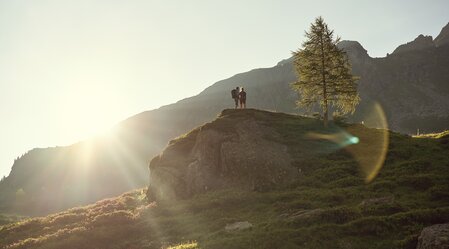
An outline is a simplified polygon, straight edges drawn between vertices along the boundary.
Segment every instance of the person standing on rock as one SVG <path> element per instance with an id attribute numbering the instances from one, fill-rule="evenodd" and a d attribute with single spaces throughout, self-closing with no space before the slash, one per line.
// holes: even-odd
<path id="1" fill-rule="evenodd" d="M 243 109 L 241 108 L 245 109 L 246 107 L 246 92 L 245 92 L 243 87 L 242 86 L 240 93 L 238 94 L 240 102 L 240 109 Z"/>
<path id="2" fill-rule="evenodd" d="M 235 109 L 239 108 L 238 107 L 239 99 L 239 87 L 234 88 L 236 89 L 231 90 L 231 95 L 235 102 Z"/>

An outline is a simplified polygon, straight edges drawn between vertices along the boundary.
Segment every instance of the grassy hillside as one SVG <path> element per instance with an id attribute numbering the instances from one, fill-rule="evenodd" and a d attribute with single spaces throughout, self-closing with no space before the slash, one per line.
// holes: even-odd
<path id="1" fill-rule="evenodd" d="M 314 147 L 303 136 L 310 130 L 316 130 L 317 120 L 283 114 L 256 111 L 258 112 L 239 112 L 219 118 L 216 124 L 226 128 L 226 122 L 233 118 L 237 119 L 254 118 L 279 131 L 278 142 L 287 145 L 295 166 L 303 173 L 294 182 L 263 192 L 250 191 L 239 188 L 229 188 L 197 195 L 189 199 L 174 201 L 167 200 L 148 203 L 144 190 L 137 190 L 112 199 L 107 199 L 88 206 L 75 208 L 50 216 L 25 220 L 0 227 L 0 248 L 171 248 L 334 248 L 416 248 L 417 237 L 423 227 L 434 224 L 449 222 L 449 137 L 447 133 L 432 136 L 412 137 L 389 132 L 390 144 L 384 165 L 379 174 L 371 183 L 366 184 L 358 163 L 350 152 L 350 146 L 336 150 L 324 150 L 305 157 L 304 151 Z M 376 143 L 362 141 L 381 131 L 360 126 L 339 124 L 340 128 L 358 136 L 365 153 L 375 149 Z M 254 227 L 239 231 L 225 231 L 225 225 L 248 220 Z M 190 137 L 186 135 L 177 142 Z"/>
<path id="2" fill-rule="evenodd" d="M 22 219 L 26 218 L 27 217 L 17 215 L 3 214 L 0 213 L 0 226 L 3 225 L 16 222 L 21 220 Z"/>
<path id="3" fill-rule="evenodd" d="M 215 117 L 217 112 L 234 105 L 229 91 L 237 86 L 244 86 L 248 94 L 248 106 L 260 109 L 267 109 L 291 113 L 302 113 L 306 110 L 297 110 L 295 103 L 299 96 L 289 87 L 296 79 L 293 69 L 292 58 L 282 61 L 273 67 L 256 69 L 235 75 L 215 83 L 197 95 L 157 109 L 140 113 L 117 124 L 115 131 L 110 138 L 99 138 L 62 147 L 35 149 L 31 150 L 15 160 L 9 176 L 0 185 L 0 212 L 15 212 L 27 215 L 45 215 L 79 205 L 89 204 L 101 199 L 119 195 L 124 192 L 147 186 L 147 164 L 167 143 L 172 138 L 178 136 Z M 356 41 L 343 41 L 338 45 L 348 53 L 354 75 L 360 76 L 359 91 L 362 100 L 353 116 L 353 120 L 363 121 L 374 103 L 379 103 L 383 106 L 390 129 L 415 135 L 418 128 L 421 132 L 439 132 L 449 128 L 449 90 L 447 82 L 449 81 L 449 44 L 442 46 L 393 54 L 383 58 L 371 58 L 363 47 Z M 62 186 L 60 179 L 66 179 Z"/>

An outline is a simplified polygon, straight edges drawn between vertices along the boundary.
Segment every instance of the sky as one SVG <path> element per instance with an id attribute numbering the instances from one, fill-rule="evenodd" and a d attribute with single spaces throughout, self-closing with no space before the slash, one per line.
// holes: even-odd
<path id="1" fill-rule="evenodd" d="M 304 32 L 317 16 L 322 16 L 332 29 L 344 40 L 358 40 L 372 57 L 382 57 L 391 52 L 399 45 L 411 41 L 420 34 L 436 36 L 449 21 L 449 0 L 418 1 L 406 0 L 386 0 L 372 1 L 358 0 L 344 1 L 230 0 L 226 1 L 204 0 L 166 0 L 162 1 L 144 0 L 0 0 L 0 176 L 8 175 L 14 160 L 33 148 L 68 145 L 106 131 L 122 120 L 135 114 L 160 107 L 197 94 L 216 81 L 256 68 L 275 66 L 278 61 L 290 57 L 292 51 L 299 48 L 304 38 Z"/>

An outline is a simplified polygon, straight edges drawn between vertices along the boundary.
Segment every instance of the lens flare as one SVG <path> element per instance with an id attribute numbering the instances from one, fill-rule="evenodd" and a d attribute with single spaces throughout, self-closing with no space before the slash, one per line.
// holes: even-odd
<path id="1" fill-rule="evenodd" d="M 376 177 L 383 165 L 386 157 L 389 141 L 389 136 L 386 118 L 382 108 L 379 103 L 374 102 L 366 111 L 367 115 L 363 116 L 363 125 L 356 124 L 350 125 L 344 128 L 338 127 L 334 127 L 331 129 L 333 133 L 329 134 L 322 133 L 310 132 L 305 137 L 311 139 L 327 140 L 333 142 L 335 145 L 334 150 L 343 149 L 347 150 L 358 163 L 366 183 L 370 182 Z"/>
<path id="2" fill-rule="evenodd" d="M 352 134 L 359 137 L 360 141 L 358 144 L 347 147 L 348 150 L 358 162 L 365 177 L 365 182 L 368 183 L 375 179 L 375 178 L 381 169 L 383 167 L 388 149 L 389 141 L 389 135 L 387 122 L 385 114 L 380 104 L 376 102 L 372 104 L 363 119 L 365 126 L 372 128 L 373 129 L 359 129 L 355 126 L 348 127 L 347 131 Z"/>
<path id="3" fill-rule="evenodd" d="M 311 132 L 306 135 L 306 138 L 313 139 L 321 139 L 330 141 L 334 143 L 335 143 L 337 149 L 339 149 L 347 146 L 352 144 L 356 144 L 359 142 L 359 138 L 354 136 L 343 130 L 338 129 L 338 130 L 331 134 L 327 134 Z"/>
<path id="4" fill-rule="evenodd" d="M 349 139 L 349 140 L 351 144 L 358 144 L 360 140 L 359 139 L 358 137 L 354 136 Z"/>

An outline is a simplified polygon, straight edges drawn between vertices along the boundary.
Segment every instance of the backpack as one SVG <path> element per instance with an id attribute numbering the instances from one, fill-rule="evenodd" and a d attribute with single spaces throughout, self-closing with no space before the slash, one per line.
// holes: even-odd
<path id="1" fill-rule="evenodd" d="M 236 89 L 233 89 L 231 92 L 232 99 L 233 97 L 234 99 L 237 98 L 237 93 Z"/>

